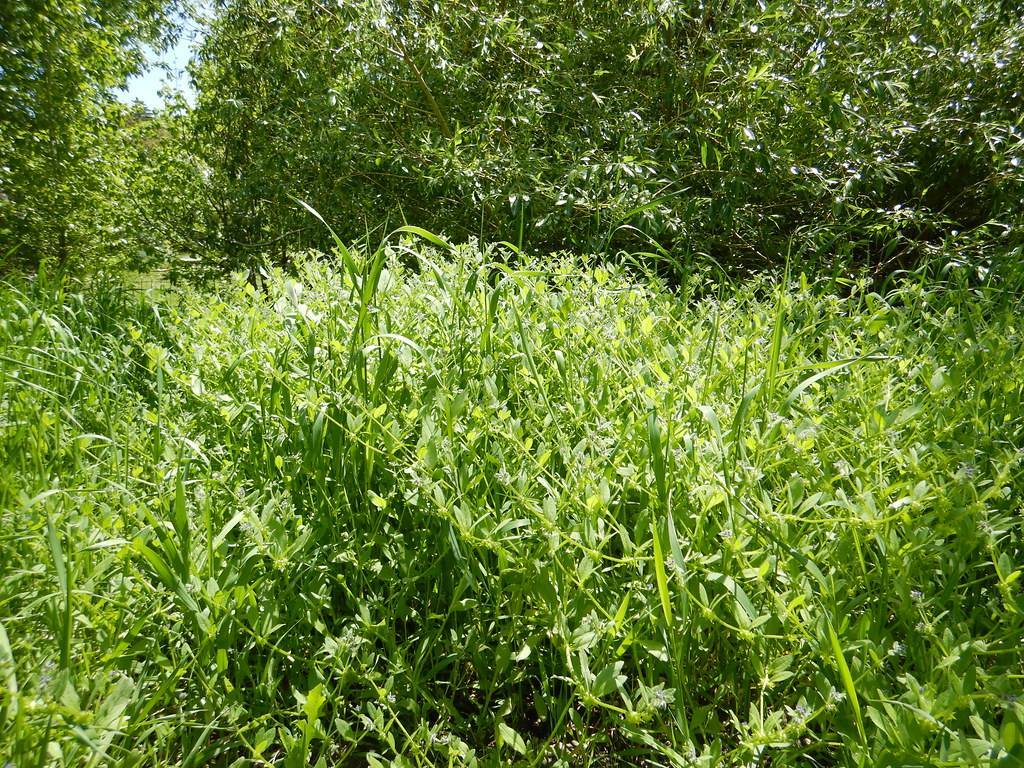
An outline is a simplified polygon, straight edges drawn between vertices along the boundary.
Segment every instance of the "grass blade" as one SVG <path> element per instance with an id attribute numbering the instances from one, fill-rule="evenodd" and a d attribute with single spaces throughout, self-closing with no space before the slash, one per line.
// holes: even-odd
<path id="1" fill-rule="evenodd" d="M 859 736 L 862 744 L 866 744 L 866 736 L 861 709 L 854 681 L 837 634 L 831 622 L 827 621 L 827 629 L 834 658 L 838 668 L 843 686 L 851 704 Z"/>

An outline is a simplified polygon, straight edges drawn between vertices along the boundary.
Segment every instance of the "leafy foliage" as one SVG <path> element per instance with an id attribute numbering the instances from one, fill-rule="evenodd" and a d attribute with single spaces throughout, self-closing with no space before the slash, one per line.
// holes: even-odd
<path id="1" fill-rule="evenodd" d="M 726 286 L 695 277 L 681 295 L 617 269 L 569 260 L 508 267 L 503 250 L 447 249 L 438 237 L 430 250 L 406 241 L 370 254 L 340 249 L 341 272 L 309 259 L 267 275 L 263 293 L 241 276 L 213 291 L 141 296 L 104 282 L 79 289 L 33 283 L 0 299 L 0 631 L 0 751 L 20 764 L 187 765 L 596 765 L 750 765 L 1013 764 L 1020 759 L 1022 614 L 1021 446 L 1024 442 L 1020 280 L 969 286 L 967 270 L 909 280 L 882 296 L 854 282 L 845 297 L 804 281 Z"/>
<path id="2" fill-rule="evenodd" d="M 1024 196 L 1024 145 L 1019 104 L 1024 87 L 1020 54 L 1023 8 L 1015 2 L 790 3 L 452 2 L 439 5 L 415 0 L 296 4 L 279 0 L 232 0 L 219 5 L 194 72 L 200 96 L 193 117 L 194 150 L 209 166 L 216 205 L 216 247 L 229 264 L 251 264 L 253 254 L 274 253 L 282 263 L 288 247 L 329 247 L 323 232 L 289 197 L 297 195 L 338 223 L 347 242 L 386 222 L 418 224 L 461 241 L 473 235 L 547 252 L 567 247 L 586 252 L 650 250 L 650 258 L 676 269 L 692 260 L 714 260 L 731 268 L 781 263 L 791 242 L 810 263 L 835 262 L 887 272 L 969 246 L 977 262 L 1020 258 L 1020 201 Z"/>
<path id="3" fill-rule="evenodd" d="M 167 28 L 170 3 L 165 0 L 7 0 L 0 7 L 0 268 L 11 254 L 22 264 L 33 266 L 48 258 L 63 266 L 70 261 L 79 264 L 125 250 L 127 233 L 119 213 L 130 199 L 123 192 L 127 173 L 124 126 L 132 117 L 112 99 L 109 92 L 142 66 L 142 43 L 159 43 Z"/>
<path id="4" fill-rule="evenodd" d="M 152 115 L 113 104 L 109 91 L 140 65 L 140 44 L 166 39 L 172 5 L 156 0 L 10 0 L 0 6 L 0 263 L 29 268 L 0 293 L 0 760 L 21 766 L 594 765 L 1016 765 L 1024 763 L 1022 469 L 1024 437 L 1021 44 L 1020 2 L 495 2 L 217 0 L 193 70 L 198 99 Z M 202 288 L 140 292 L 113 265 L 224 278 Z M 778 267 L 737 283 L 737 271 Z"/>

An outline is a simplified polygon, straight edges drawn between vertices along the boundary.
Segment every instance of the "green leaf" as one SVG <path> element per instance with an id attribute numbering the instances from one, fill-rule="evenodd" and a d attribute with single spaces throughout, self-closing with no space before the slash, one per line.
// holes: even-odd
<path id="1" fill-rule="evenodd" d="M 318 719 L 320 712 L 325 701 L 322 684 L 319 684 L 306 694 L 305 701 L 302 706 L 303 711 L 308 721 L 312 722 Z"/>
<path id="2" fill-rule="evenodd" d="M 830 620 L 827 620 L 827 630 L 836 664 L 839 671 L 843 686 L 851 704 L 859 736 L 862 744 L 866 744 L 866 737 L 861 709 L 856 689 L 852 675 L 846 661 L 841 644 Z"/>
<path id="3" fill-rule="evenodd" d="M 394 233 L 407 233 L 414 234 L 426 240 L 432 244 L 436 245 L 448 251 L 454 251 L 455 249 L 451 243 L 421 227 L 410 225 L 405 225 L 395 230 Z"/>
<path id="4" fill-rule="evenodd" d="M 660 600 L 667 628 L 671 628 L 673 624 L 673 613 L 667 578 L 664 553 L 661 541 L 660 528 L 656 517 L 652 516 L 651 527 L 653 543 L 653 563 Z"/>
<path id="5" fill-rule="evenodd" d="M 1000 729 L 1000 736 L 1004 749 L 1011 751 L 1020 744 L 1024 743 L 1021 734 L 1021 729 L 1011 713 L 1007 713 L 1004 717 L 1002 725 Z"/>
<path id="6" fill-rule="evenodd" d="M 591 694 L 597 698 L 601 698 L 612 692 L 626 680 L 625 676 L 621 674 L 623 663 L 622 661 L 618 661 L 604 667 L 601 671 L 597 673 L 591 686 Z"/>
<path id="7" fill-rule="evenodd" d="M 8 635 L 2 621 L 0 621 L 0 678 L 6 690 L 8 705 L 5 709 L 5 722 L 9 722 L 18 713 L 18 694 L 19 688 L 16 673 L 15 659 Z"/>
<path id="8" fill-rule="evenodd" d="M 497 738 L 498 744 L 511 747 L 513 750 L 522 755 L 526 755 L 526 744 L 522 736 L 516 731 L 503 722 L 499 722 L 497 729 Z"/>

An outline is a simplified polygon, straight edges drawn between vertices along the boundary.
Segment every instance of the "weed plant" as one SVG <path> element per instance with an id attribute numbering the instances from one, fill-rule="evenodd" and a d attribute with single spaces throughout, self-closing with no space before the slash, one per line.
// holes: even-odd
<path id="1" fill-rule="evenodd" d="M 1024 752 L 1021 466 L 1024 441 L 1021 280 L 913 274 L 879 294 L 856 282 L 815 287 L 804 278 L 727 285 L 699 276 L 677 291 L 616 267 L 592 268 L 579 259 L 508 267 L 506 248 L 456 248 L 406 227 L 407 240 L 367 255 L 340 249 L 342 269 L 300 258 L 292 275 L 272 271 L 257 289 L 243 275 L 213 291 L 144 294 L 107 283 L 80 286 L 37 279 L 0 293 L 0 756 L 14 766 L 596 765 L 713 766 L 1019 765 Z"/>

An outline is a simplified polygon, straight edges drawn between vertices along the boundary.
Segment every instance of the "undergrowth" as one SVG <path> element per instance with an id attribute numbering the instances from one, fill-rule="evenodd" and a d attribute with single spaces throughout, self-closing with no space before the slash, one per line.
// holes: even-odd
<path id="1" fill-rule="evenodd" d="M 853 282 L 843 294 L 799 280 L 719 286 L 702 278 L 682 295 L 613 267 L 590 268 L 580 260 L 511 268 L 498 250 L 454 249 L 431 237 L 430 248 L 405 243 L 368 255 L 344 252 L 340 271 L 308 258 L 256 288 L 242 276 L 216 290 L 143 294 L 113 285 L 23 283 L 0 294 L 0 754 L 14 766 L 387 765 L 1015 765 L 1024 753 L 1021 478 L 1024 437 L 1020 286 L 990 277 L 980 287 L 957 275 L 908 277 L 883 296 Z"/>

